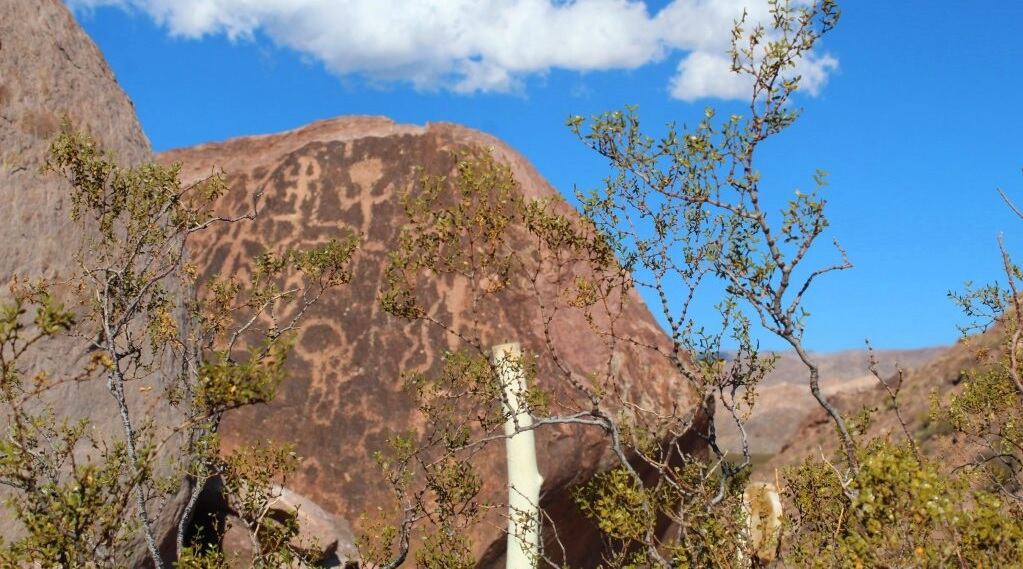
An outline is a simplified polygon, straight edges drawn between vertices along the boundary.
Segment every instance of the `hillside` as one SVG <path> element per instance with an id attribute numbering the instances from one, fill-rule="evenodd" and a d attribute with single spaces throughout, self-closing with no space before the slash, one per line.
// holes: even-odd
<path id="1" fill-rule="evenodd" d="M 941 351 L 924 364 L 906 371 L 903 376 L 903 385 L 898 397 L 900 409 L 909 430 L 917 440 L 923 452 L 932 456 L 942 456 L 942 461 L 949 465 L 963 463 L 968 451 L 957 438 L 949 434 L 947 426 L 934 422 L 930 415 L 930 406 L 933 394 L 945 397 L 957 391 L 967 370 L 975 369 L 992 361 L 1002 340 L 1003 328 L 997 325 L 983 333 L 958 342 L 954 345 Z M 824 412 L 818 409 L 807 416 L 769 464 L 767 470 L 795 463 L 812 454 L 831 453 L 837 448 L 833 427 Z M 839 394 L 832 400 L 847 417 L 865 408 L 875 410 L 867 433 L 867 437 L 890 437 L 894 440 L 906 440 L 902 429 L 891 406 L 891 399 L 886 392 L 875 380 L 874 385 L 863 391 Z M 889 383 L 894 386 L 898 376 L 888 376 Z"/>

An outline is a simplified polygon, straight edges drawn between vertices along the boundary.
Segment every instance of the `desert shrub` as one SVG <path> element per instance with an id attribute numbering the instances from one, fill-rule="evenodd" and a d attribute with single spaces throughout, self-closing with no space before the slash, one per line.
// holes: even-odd
<path id="1" fill-rule="evenodd" d="M 68 180 L 70 220 L 82 229 L 74 267 L 58 281 L 15 279 L 8 297 L 0 301 L 0 394 L 4 436 L 0 448 L 0 482 L 9 489 L 4 513 L 18 523 L 22 532 L 0 548 L 3 565 L 41 564 L 122 566 L 126 561 L 131 541 L 143 538 L 154 566 L 165 568 L 176 559 L 181 567 L 222 566 L 224 555 L 200 543 L 189 542 L 198 497 L 213 479 L 223 478 L 229 504 L 249 514 L 255 496 L 272 499 L 275 485 L 294 468 L 295 457 L 277 450 L 243 449 L 222 457 L 217 432 L 225 411 L 272 399 L 285 376 L 283 367 L 292 335 L 307 307 L 328 290 L 349 282 L 348 263 L 355 249 L 355 239 L 335 240 L 308 251 L 269 252 L 255 259 L 251 279 L 197 282 L 197 270 L 186 259 L 187 240 L 215 225 L 244 222 L 258 214 L 256 209 L 234 219 L 218 216 L 212 206 L 227 188 L 219 174 L 188 185 L 180 182 L 178 167 L 149 164 L 125 168 L 66 121 L 51 146 L 45 170 Z M 119 428 L 110 434 L 94 428 L 92 420 L 67 418 L 54 395 L 67 386 L 85 383 L 106 386 L 117 413 Z M 296 529 L 252 515 L 246 520 L 258 547 L 256 563 L 266 566 L 304 558 L 288 541 Z M 171 497 L 184 489 L 188 498 L 173 539 L 173 552 L 160 551 L 155 527 Z M 85 366 L 47 369 L 38 366 L 39 355 L 57 340 L 89 355 Z M 181 424 L 157 425 L 149 418 L 152 406 L 178 417 Z"/>

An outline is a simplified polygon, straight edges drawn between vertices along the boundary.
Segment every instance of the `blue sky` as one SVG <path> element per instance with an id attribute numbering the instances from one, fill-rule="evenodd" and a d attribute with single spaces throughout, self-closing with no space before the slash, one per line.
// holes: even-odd
<path id="1" fill-rule="evenodd" d="M 1023 203 L 1023 115 L 1018 110 L 1023 84 L 1023 45 L 1018 41 L 1023 3 L 995 1 L 862 2 L 844 1 L 841 25 L 825 39 L 822 52 L 838 61 L 814 96 L 799 97 L 805 112 L 799 123 L 768 147 L 762 158 L 767 180 L 786 196 L 796 187 L 809 187 L 815 168 L 830 172 L 831 236 L 841 240 L 856 268 L 821 280 L 807 304 L 812 314 L 806 337 L 810 348 L 825 351 L 859 347 L 868 336 L 877 347 L 906 348 L 953 343 L 959 314 L 945 294 L 968 280 L 983 282 L 999 278 L 996 236 L 1004 231 L 1010 247 L 1023 258 L 1023 225 L 1001 203 L 995 189 L 1000 186 Z M 640 46 L 628 58 L 613 43 L 569 53 L 539 45 L 527 62 L 506 56 L 520 47 L 473 44 L 478 51 L 465 58 L 393 59 L 395 46 L 382 45 L 378 51 L 361 49 L 366 44 L 302 43 L 291 26 L 274 25 L 273 9 L 205 27 L 200 8 L 231 6 L 231 0 L 186 0 L 193 11 L 176 15 L 167 0 L 133 0 L 135 8 L 102 5 L 108 0 L 78 0 L 76 14 L 135 103 L 142 124 L 157 151 L 248 134 L 276 132 L 323 118 L 349 114 L 385 115 L 399 122 L 452 121 L 493 133 L 523 153 L 566 195 L 576 186 L 593 188 L 607 172 L 605 165 L 577 142 L 563 125 L 569 114 L 588 115 L 637 103 L 645 123 L 655 130 L 668 121 L 696 121 L 706 105 L 729 111 L 736 104 L 713 97 L 715 89 L 679 91 L 680 62 L 697 52 L 715 53 L 724 30 L 712 16 L 695 22 L 685 38 L 660 31 L 659 43 Z M 654 16 L 670 5 L 666 0 L 641 6 L 621 0 L 589 0 L 597 8 L 633 11 L 611 14 L 615 20 L 636 17 L 636 30 L 649 36 Z M 732 5 L 740 0 L 676 0 L 673 5 Z M 410 47 L 412 55 L 435 54 L 427 42 Z M 604 14 L 590 10 L 597 30 Z M 638 35 L 618 39 L 632 47 Z M 415 23 L 394 21 L 397 31 Z M 765 336 L 764 347 L 779 346 Z"/>

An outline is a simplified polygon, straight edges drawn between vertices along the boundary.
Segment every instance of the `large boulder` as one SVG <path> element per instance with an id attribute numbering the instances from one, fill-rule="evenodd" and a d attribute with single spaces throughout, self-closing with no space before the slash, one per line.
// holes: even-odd
<path id="1" fill-rule="evenodd" d="M 0 220 L 0 299 L 7 295 L 7 284 L 14 276 L 59 278 L 76 270 L 74 255 L 86 240 L 80 228 L 70 220 L 69 188 L 58 176 L 40 173 L 51 141 L 66 115 L 75 126 L 91 134 L 103 148 L 114 154 L 123 165 L 135 165 L 152 159 L 149 143 L 138 122 L 132 103 L 118 85 L 99 50 L 59 0 L 3 0 L 0 4 Z M 123 437 L 115 403 L 102 381 L 68 384 L 53 391 L 51 401 L 58 416 L 91 419 L 98 437 L 109 442 Z M 85 361 L 85 345 L 80 339 L 64 338 L 51 343 L 32 358 L 31 367 L 68 375 Z M 168 366 L 165 375 L 148 380 L 149 389 L 131 390 L 138 419 L 152 417 L 158 436 L 167 435 L 167 426 L 181 423 L 166 406 L 159 405 L 159 389 L 151 389 L 174 371 Z M 169 536 L 183 501 L 181 496 L 166 503 L 154 504 L 160 536 Z M 143 562 L 147 553 L 139 540 L 125 553 L 133 567 Z M 8 515 L 0 515 L 0 535 L 10 536 L 18 531 Z M 169 473 L 170 462 L 163 459 L 157 473 Z M 164 447 L 168 457 L 174 450 L 173 442 Z"/>
<path id="2" fill-rule="evenodd" d="M 237 214 L 249 208 L 253 194 L 261 192 L 264 210 L 254 223 L 228 226 L 192 248 L 193 259 L 207 275 L 246 275 L 251 257 L 265 249 L 281 249 L 318 243 L 352 229 L 362 238 L 351 284 L 325 298 L 308 314 L 289 365 L 292 376 L 274 402 L 229 415 L 221 431 L 227 447 L 267 438 L 294 443 L 305 460 L 299 473 L 289 479 L 288 486 L 326 510 L 351 520 L 358 530 L 360 514 L 391 506 L 392 497 L 370 453 L 385 448 L 388 436 L 422 425 L 409 394 L 402 390 L 401 371 L 436 369 L 445 350 L 456 346 L 454 338 L 436 327 L 403 321 L 384 313 L 379 301 L 388 253 L 394 246 L 405 216 L 399 197 L 415 181 L 417 165 L 433 175 L 451 173 L 457 154 L 471 148 L 489 148 L 497 159 L 509 165 L 527 198 L 552 198 L 559 195 L 523 157 L 492 136 L 454 125 L 407 126 L 379 117 L 346 117 L 317 123 L 281 134 L 249 137 L 163 153 L 159 161 L 182 164 L 183 180 L 197 179 L 219 168 L 226 171 L 231 189 L 219 205 L 222 214 Z M 695 394 L 683 384 L 669 361 L 637 345 L 664 346 L 668 340 L 636 293 L 630 292 L 618 323 L 618 333 L 637 342 L 623 342 L 609 355 L 580 312 L 564 312 L 550 324 L 551 338 L 566 367 L 579 376 L 610 364 L 631 399 L 661 411 L 697 409 Z M 543 502 L 563 532 L 561 537 L 573 566 L 595 566 L 601 549 L 598 536 L 580 517 L 566 490 L 611 464 L 607 440 L 599 429 L 558 426 L 538 431 L 539 468 L 544 479 Z M 564 390 L 564 386 L 549 385 L 555 366 L 544 347 L 544 325 L 535 299 L 509 294 L 481 309 L 482 339 L 487 346 L 515 340 L 540 357 L 538 379 L 547 388 Z M 425 292 L 424 306 L 451 322 L 466 324 L 471 300 L 462 282 L 438 278 L 434 288 Z M 502 503 L 507 493 L 503 445 L 490 445 L 478 459 L 484 479 L 483 500 Z M 481 565 L 497 566 L 503 554 L 502 522 L 497 518 L 474 529 L 473 543 Z M 693 452 L 703 448 L 695 435 L 683 443 Z M 557 279 L 552 278 L 545 299 L 558 294 Z"/>
<path id="3" fill-rule="evenodd" d="M 355 537 L 347 520 L 324 510 L 315 502 L 284 487 L 276 486 L 272 489 L 276 498 L 270 505 L 267 515 L 272 518 L 282 519 L 286 516 L 295 516 L 300 528 L 299 534 L 291 542 L 295 548 L 319 559 L 323 567 L 331 568 L 340 567 L 345 569 L 358 566 L 358 555 L 355 543 Z M 231 567 L 244 568 L 250 567 L 255 554 L 250 534 L 242 522 L 233 513 L 228 505 L 221 501 L 210 505 L 208 513 L 223 516 L 223 533 L 220 540 L 220 547 Z M 221 491 L 212 484 L 210 490 Z M 217 495 L 210 500 L 217 500 Z"/>
<path id="4" fill-rule="evenodd" d="M 132 103 L 121 89 L 99 50 L 59 0 L 4 0 L 0 5 L 0 204 L 4 214 L 0 233 L 0 277 L 5 281 L 14 273 L 55 275 L 68 270 L 75 250 L 67 245 L 80 242 L 80 236 L 68 217 L 67 190 L 57 177 L 40 173 L 52 137 L 58 132 L 63 117 L 68 116 L 75 125 L 86 130 L 105 148 L 127 164 L 137 164 L 152 158 L 149 143 L 138 122 Z"/>

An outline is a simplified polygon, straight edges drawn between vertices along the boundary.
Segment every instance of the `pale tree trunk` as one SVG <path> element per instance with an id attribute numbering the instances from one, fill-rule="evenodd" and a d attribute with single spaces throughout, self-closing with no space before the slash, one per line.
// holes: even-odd
<path id="1" fill-rule="evenodd" d="M 746 520 L 747 539 L 745 544 L 753 559 L 748 558 L 746 552 L 740 547 L 739 556 L 743 561 L 762 563 L 769 563 L 775 561 L 777 557 L 782 523 L 782 507 L 778 490 L 772 483 L 749 483 L 744 492 L 742 498 L 742 506 Z"/>
<path id="2" fill-rule="evenodd" d="M 526 379 L 520 362 L 522 350 L 517 342 L 493 346 L 492 353 L 503 389 L 505 410 L 509 416 L 505 423 L 509 498 L 509 519 L 506 569 L 531 569 L 536 567 L 539 554 L 539 500 L 542 478 L 538 470 L 533 420 L 522 398 L 526 388 Z"/>

